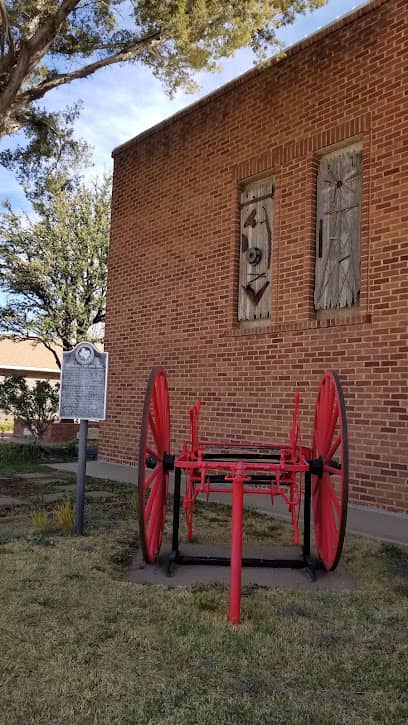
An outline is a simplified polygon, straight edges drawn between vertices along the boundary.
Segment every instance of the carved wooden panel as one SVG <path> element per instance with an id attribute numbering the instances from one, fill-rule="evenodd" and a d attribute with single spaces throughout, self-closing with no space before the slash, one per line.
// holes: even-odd
<path id="1" fill-rule="evenodd" d="M 271 313 L 271 284 L 272 250 L 273 208 L 273 180 L 269 178 L 247 184 L 241 194 L 240 256 L 238 307 L 238 320 L 249 320 L 269 318 Z"/>
<path id="2" fill-rule="evenodd" d="M 360 291 L 360 236 L 361 214 L 362 153 L 361 145 L 354 145 L 329 154 L 321 159 L 317 184 L 317 213 L 315 287 L 314 301 L 316 310 L 349 307 L 358 303 Z"/>

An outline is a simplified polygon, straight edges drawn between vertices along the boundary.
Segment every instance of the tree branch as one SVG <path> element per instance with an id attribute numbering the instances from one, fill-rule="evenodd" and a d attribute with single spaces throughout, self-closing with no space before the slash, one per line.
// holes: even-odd
<path id="1" fill-rule="evenodd" d="M 0 115 L 6 114 L 14 102 L 18 92 L 25 78 L 36 66 L 48 50 L 50 45 L 54 39 L 60 28 L 68 16 L 76 7 L 79 3 L 79 0 L 63 0 L 57 11 L 46 20 L 38 29 L 32 37 L 22 43 L 14 69 L 10 74 L 9 81 L 5 90 L 0 96 Z"/>
<path id="2" fill-rule="evenodd" d="M 2 23 L 2 27 L 0 37 L 0 48 L 2 59 L 5 55 L 5 39 L 7 36 L 8 45 L 9 49 L 8 56 L 14 59 L 14 41 L 10 26 L 7 8 L 4 3 L 4 0 L 0 0 L 0 15 Z"/>
<path id="3" fill-rule="evenodd" d="M 38 340 L 53 354 L 54 358 L 59 369 L 61 369 L 61 362 L 56 351 L 52 348 L 48 342 L 43 340 L 43 339 Z"/>
<path id="4" fill-rule="evenodd" d="M 131 60 L 144 50 L 146 46 L 155 42 L 160 42 L 160 34 L 158 33 L 142 39 L 135 44 L 133 44 L 112 56 L 108 56 L 85 66 L 75 71 L 51 76 L 40 84 L 32 88 L 17 96 L 16 100 L 17 104 L 24 105 L 42 97 L 50 90 L 61 85 L 66 84 L 74 80 L 87 77 L 101 68 L 117 63 Z"/>
<path id="5" fill-rule="evenodd" d="M 101 322 L 104 322 L 106 318 L 106 315 L 105 310 L 100 308 L 97 312 L 92 322 L 93 325 L 97 324 Z"/>

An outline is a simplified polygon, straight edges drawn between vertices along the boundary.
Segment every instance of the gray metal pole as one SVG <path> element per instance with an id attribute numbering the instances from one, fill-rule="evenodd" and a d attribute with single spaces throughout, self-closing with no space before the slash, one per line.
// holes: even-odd
<path id="1" fill-rule="evenodd" d="M 76 487 L 75 525 L 75 534 L 78 536 L 82 536 L 84 532 L 84 503 L 85 491 L 86 469 L 87 437 L 88 439 L 88 420 L 82 420 L 81 418 L 80 424 L 77 468 Z"/>

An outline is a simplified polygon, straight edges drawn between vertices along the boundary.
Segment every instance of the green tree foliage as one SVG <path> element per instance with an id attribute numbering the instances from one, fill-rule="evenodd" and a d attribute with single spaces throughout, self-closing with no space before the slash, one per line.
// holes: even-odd
<path id="1" fill-rule="evenodd" d="M 96 342 L 101 339 L 100 324 L 105 320 L 105 311 L 110 211 L 110 178 L 105 178 L 90 185 L 84 183 L 74 184 L 64 176 L 51 176 L 44 182 L 41 196 L 32 199 L 34 215 L 16 214 L 8 201 L 0 217 L 0 291 L 7 293 L 7 303 L 0 311 L 0 330 L 20 336 L 37 339 L 52 351 L 59 365 L 55 344 L 60 344 L 66 351 L 85 338 Z"/>
<path id="2" fill-rule="evenodd" d="M 42 111 L 41 116 L 48 121 L 46 125 L 30 124 L 24 128 L 24 141 L 15 145 L 13 149 L 5 148 L 0 153 L 0 164 L 11 171 L 23 187 L 28 199 L 34 201 L 39 198 L 41 194 L 47 193 L 47 188 L 50 184 L 63 186 L 69 178 L 71 183 L 79 182 L 84 167 L 91 165 L 91 151 L 89 145 L 82 139 L 75 138 L 73 125 L 80 112 L 81 104 L 77 103 L 74 107 L 52 114 Z"/>
<path id="3" fill-rule="evenodd" d="M 50 424 L 56 419 L 59 401 L 59 384 L 52 384 L 47 380 L 36 381 L 31 388 L 25 379 L 19 376 L 8 376 L 0 385 L 0 407 L 13 415 L 15 419 L 31 432 L 35 441 L 39 440 Z"/>
<path id="4" fill-rule="evenodd" d="M 139 62 L 151 68 L 155 76 L 162 80 L 170 93 L 180 86 L 189 86 L 193 73 L 205 69 L 215 70 L 219 58 L 230 56 L 240 47 L 249 46 L 261 54 L 277 41 L 276 33 L 281 26 L 293 22 L 296 14 L 324 5 L 327 0 L 98 0 L 89 3 L 78 0 L 0 0 L 0 136 L 12 133 L 22 128 L 26 129 L 33 147 L 46 143 L 49 132 L 58 129 L 58 118 L 40 108 L 37 103 L 51 90 L 76 79 L 88 77 L 99 69 L 116 63 Z"/>

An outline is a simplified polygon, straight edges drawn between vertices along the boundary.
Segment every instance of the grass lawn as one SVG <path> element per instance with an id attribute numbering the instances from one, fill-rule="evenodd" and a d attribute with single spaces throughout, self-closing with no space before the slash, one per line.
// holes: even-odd
<path id="1" fill-rule="evenodd" d="M 0 722 L 8 725 L 49 724 L 147 724 L 196 725 L 286 723 L 326 725 L 408 722 L 408 577 L 408 550 L 348 537 L 343 558 L 357 586 L 353 591 L 303 591 L 244 588 L 242 600 L 243 624 L 232 628 L 226 621 L 228 591 L 216 586 L 171 587 L 128 584 L 126 577 L 127 565 L 138 544 L 133 487 L 92 480 L 87 489 L 116 491 L 116 497 L 105 501 L 89 500 L 86 511 L 87 536 L 82 539 L 62 535 L 56 530 L 34 531 L 30 515 L 30 505 L 0 510 L 1 545 L 0 636 Z M 195 529 L 201 540 L 228 540 L 227 509 L 211 504 L 198 506 Z M 285 543 L 290 535 L 288 525 L 248 512 L 245 523 L 247 539 Z M 0 494 L 28 499 L 53 489 L 50 481 L 42 488 L 9 472 L 0 476 Z"/>

